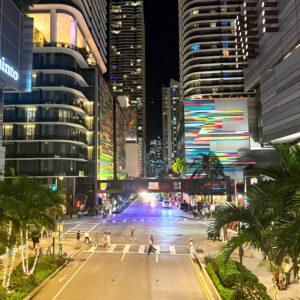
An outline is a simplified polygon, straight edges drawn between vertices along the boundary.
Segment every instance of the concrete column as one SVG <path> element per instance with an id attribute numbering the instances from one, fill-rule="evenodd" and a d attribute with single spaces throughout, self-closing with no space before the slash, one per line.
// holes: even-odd
<path id="1" fill-rule="evenodd" d="M 77 20 L 73 21 L 72 20 L 71 25 L 70 39 L 70 43 L 75 46 L 77 46 L 77 21 L 75 21 Z"/>
<path id="2" fill-rule="evenodd" d="M 57 42 L 57 18 L 56 9 L 51 9 L 50 14 L 50 42 Z"/>

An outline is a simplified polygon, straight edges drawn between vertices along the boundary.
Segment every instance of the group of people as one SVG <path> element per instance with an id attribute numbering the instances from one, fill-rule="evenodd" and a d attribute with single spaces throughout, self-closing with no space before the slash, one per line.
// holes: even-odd
<path id="1" fill-rule="evenodd" d="M 275 274 L 275 278 L 276 284 L 279 290 L 286 290 L 291 283 L 291 273 L 293 269 L 293 266 L 289 258 L 285 258 L 285 259 L 282 265 L 281 272 L 276 272 Z M 295 277 L 297 276 L 295 273 Z"/>
<path id="2" fill-rule="evenodd" d="M 213 203 L 207 202 L 204 203 L 200 202 L 199 204 L 194 206 L 193 210 L 193 214 L 194 218 L 198 218 L 199 217 L 201 219 L 207 218 L 207 219 L 211 218 L 217 209 L 218 209 L 219 205 Z"/>

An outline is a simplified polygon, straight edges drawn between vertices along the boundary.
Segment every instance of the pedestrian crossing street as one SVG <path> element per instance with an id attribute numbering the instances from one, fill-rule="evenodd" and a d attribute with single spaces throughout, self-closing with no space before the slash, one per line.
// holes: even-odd
<path id="1" fill-rule="evenodd" d="M 149 249 L 148 245 L 130 244 L 112 244 L 110 248 L 106 248 L 102 245 L 101 245 L 97 247 L 91 246 L 90 249 L 89 249 L 84 252 L 95 253 L 106 253 L 110 254 L 114 253 L 119 254 L 148 254 L 148 249 Z M 188 246 L 179 246 L 171 245 L 173 246 L 165 245 L 154 245 L 154 248 L 156 248 L 156 254 L 182 255 L 190 255 L 190 250 Z"/>

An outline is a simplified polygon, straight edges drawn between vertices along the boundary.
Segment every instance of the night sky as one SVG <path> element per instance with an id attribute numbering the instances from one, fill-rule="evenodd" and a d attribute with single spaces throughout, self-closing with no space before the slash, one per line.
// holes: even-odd
<path id="1" fill-rule="evenodd" d="M 179 80 L 179 53 L 178 30 L 178 4 L 177 0 L 163 0 L 159 1 L 149 0 L 144 0 L 145 24 L 146 58 L 146 75 L 147 129 L 147 145 L 149 140 L 158 136 L 162 136 L 161 92 L 161 88 L 163 84 L 168 85 L 171 79 Z"/>

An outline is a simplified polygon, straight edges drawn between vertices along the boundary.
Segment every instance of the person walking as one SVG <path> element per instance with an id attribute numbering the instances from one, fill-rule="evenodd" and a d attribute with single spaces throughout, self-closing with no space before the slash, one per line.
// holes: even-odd
<path id="1" fill-rule="evenodd" d="M 289 258 L 285 258 L 285 259 L 282 266 L 284 275 L 285 275 L 286 283 L 286 285 L 290 285 L 291 284 L 290 277 L 291 277 L 292 265 L 289 260 Z"/>
<path id="2" fill-rule="evenodd" d="M 189 244 L 190 254 L 192 257 L 193 259 L 194 257 L 194 244 L 192 238 L 189 239 Z"/>
<path id="3" fill-rule="evenodd" d="M 151 234 L 149 242 L 149 244 L 148 254 L 149 256 L 152 251 L 155 255 L 156 254 L 156 250 L 153 245 L 153 237 Z"/>
<path id="4" fill-rule="evenodd" d="M 135 228 L 133 227 L 131 227 L 131 231 L 130 242 L 131 240 L 131 243 L 134 238 L 136 242 L 137 240 L 135 234 Z"/>
<path id="5" fill-rule="evenodd" d="M 107 248 L 110 248 L 111 246 L 111 237 L 110 232 L 108 232 L 107 237 Z"/>
<path id="6" fill-rule="evenodd" d="M 107 232 L 105 232 L 103 236 L 104 249 L 105 248 L 107 247 Z"/>
<path id="7" fill-rule="evenodd" d="M 86 229 L 84 236 L 85 237 L 84 244 L 86 244 L 90 243 L 89 237 L 89 233 Z"/>
<path id="8" fill-rule="evenodd" d="M 80 239 L 81 233 L 80 235 L 80 230 L 78 230 L 76 236 L 77 241 L 77 245 L 80 246 Z"/>
<path id="9" fill-rule="evenodd" d="M 98 248 L 96 247 L 98 247 L 99 236 L 97 232 L 94 237 L 94 247 Z"/>

